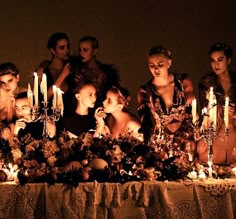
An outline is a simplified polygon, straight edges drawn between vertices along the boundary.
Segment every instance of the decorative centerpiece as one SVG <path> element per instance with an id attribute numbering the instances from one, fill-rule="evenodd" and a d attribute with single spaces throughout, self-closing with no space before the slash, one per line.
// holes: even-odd
<path id="1" fill-rule="evenodd" d="M 212 173 L 213 157 L 214 153 L 213 148 L 213 143 L 216 138 L 220 138 L 220 139 L 220 140 L 224 141 L 228 138 L 229 134 L 229 127 L 228 129 L 229 119 L 228 115 L 229 111 L 229 97 L 226 97 L 225 101 L 224 112 L 225 134 L 225 139 L 221 138 L 217 135 L 217 101 L 215 97 L 214 96 L 213 87 L 211 87 L 209 93 L 209 98 L 208 107 L 203 108 L 202 111 L 201 117 L 198 121 L 197 118 L 197 104 L 196 100 L 192 100 L 192 116 L 193 120 L 192 120 L 195 132 L 195 140 L 200 140 L 202 137 L 208 145 L 208 169 L 209 173 L 207 177 L 212 178 Z M 199 123 L 200 119 L 202 122 L 201 126 L 199 129 L 200 121 Z"/>
<path id="2" fill-rule="evenodd" d="M 39 102 L 38 81 L 38 77 L 37 73 L 34 73 L 34 89 L 32 93 L 32 91 L 29 83 L 28 88 L 28 93 L 27 91 L 28 100 L 28 104 L 31 110 L 31 116 L 32 122 L 35 122 L 39 120 L 43 122 L 43 128 L 44 126 L 43 133 L 43 138 L 47 138 L 48 136 L 47 130 L 46 127 L 47 120 L 58 121 L 59 119 L 61 115 L 62 117 L 64 108 L 62 95 L 63 93 L 60 89 L 53 85 L 53 90 L 52 111 L 51 115 L 48 114 L 48 109 L 47 84 L 47 79 L 46 74 L 43 74 L 42 79 L 40 86 L 41 92 L 43 96 L 42 106 L 42 110 L 40 109 Z"/>

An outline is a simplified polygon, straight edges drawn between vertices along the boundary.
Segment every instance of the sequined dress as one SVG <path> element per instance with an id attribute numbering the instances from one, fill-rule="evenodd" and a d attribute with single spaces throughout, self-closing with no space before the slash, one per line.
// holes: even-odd
<path id="1" fill-rule="evenodd" d="M 191 118 L 191 107 L 186 105 L 186 97 L 183 82 L 187 77 L 187 74 L 182 74 L 174 73 L 174 88 L 173 103 L 171 107 L 167 108 L 162 98 L 156 91 L 155 87 L 152 83 L 152 80 L 148 81 L 145 85 L 141 87 L 138 93 L 139 104 L 138 111 L 142 124 L 142 131 L 144 132 L 145 140 L 151 145 L 158 150 L 164 151 L 169 156 L 181 153 L 192 149 L 189 143 L 193 140 L 193 128 Z M 176 124 L 179 128 L 173 133 L 168 127 L 169 124 Z"/>

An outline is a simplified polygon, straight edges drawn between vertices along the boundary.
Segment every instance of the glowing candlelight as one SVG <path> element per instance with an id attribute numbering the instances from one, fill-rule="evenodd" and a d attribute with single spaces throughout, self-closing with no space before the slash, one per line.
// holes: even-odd
<path id="1" fill-rule="evenodd" d="M 210 121 L 209 119 L 210 125 L 213 121 L 213 108 L 212 110 L 213 104 L 213 99 L 214 95 L 213 91 L 213 87 L 210 87 L 209 96 L 209 106 L 208 104 L 209 117 Z"/>
<path id="2" fill-rule="evenodd" d="M 8 166 L 9 171 L 5 173 L 7 173 L 7 179 L 8 181 L 12 181 L 14 178 L 14 169 L 12 163 L 9 163 Z"/>
<path id="3" fill-rule="evenodd" d="M 57 101 L 58 107 L 59 107 L 61 111 L 61 115 L 63 115 L 64 109 L 64 107 L 62 95 L 63 91 L 61 90 L 59 89 L 61 88 L 57 88 Z"/>
<path id="4" fill-rule="evenodd" d="M 34 72 L 34 95 L 35 105 L 37 108 L 38 104 L 38 76 L 36 72 Z"/>
<path id="5" fill-rule="evenodd" d="M 197 119 L 197 102 L 195 98 L 193 101 L 192 99 L 192 122 L 194 125 Z"/>
<path id="6" fill-rule="evenodd" d="M 212 178 L 212 162 L 210 161 L 208 161 L 208 167 L 209 165 L 208 170 L 208 177 L 211 178 Z"/>
<path id="7" fill-rule="evenodd" d="M 202 171 L 200 172 L 199 172 L 198 176 L 199 180 L 204 181 L 206 178 L 206 176 L 204 172 Z"/>
<path id="8" fill-rule="evenodd" d="M 197 179 L 197 173 L 194 169 L 193 171 L 191 171 L 188 175 L 189 178 L 193 179 Z"/>
<path id="9" fill-rule="evenodd" d="M 53 103 L 52 106 L 54 110 L 57 106 L 57 89 L 56 85 L 53 85 Z"/>
<path id="10" fill-rule="evenodd" d="M 202 110 L 203 120 L 202 127 L 203 129 L 207 129 L 208 127 L 208 119 L 206 113 L 207 115 L 207 109 L 205 106 Z"/>
<path id="11" fill-rule="evenodd" d="M 30 84 L 28 84 L 27 99 L 28 97 L 28 107 L 32 108 L 33 106 L 33 95 Z"/>
<path id="12" fill-rule="evenodd" d="M 41 83 L 40 88 L 41 86 L 41 92 L 43 95 L 43 101 L 45 105 L 47 102 L 47 78 L 46 74 L 43 74 Z"/>
<path id="13" fill-rule="evenodd" d="M 217 101 L 215 98 L 213 101 L 214 106 L 213 109 L 213 124 L 215 131 L 217 127 Z"/>
<path id="14" fill-rule="evenodd" d="M 232 171 L 236 177 L 236 167 L 234 167 L 233 166 Z"/>
<path id="15" fill-rule="evenodd" d="M 225 128 L 228 128 L 229 124 L 229 97 L 226 97 L 225 101 L 224 114 L 224 118 Z"/>

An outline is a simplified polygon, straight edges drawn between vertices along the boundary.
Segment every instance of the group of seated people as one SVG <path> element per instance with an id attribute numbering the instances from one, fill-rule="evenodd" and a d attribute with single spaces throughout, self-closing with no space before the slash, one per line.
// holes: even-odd
<path id="1" fill-rule="evenodd" d="M 62 89 L 64 93 L 63 98 L 65 110 L 63 116 L 56 122 L 48 119 L 45 126 L 40 120 L 32 121 L 32 110 L 28 106 L 27 89 L 18 86 L 19 76 L 19 71 L 13 63 L 1 63 L 0 68 L 0 104 L 1 138 L 11 141 L 11 138 L 16 136 L 20 138 L 29 133 L 36 139 L 40 139 L 46 131 L 48 137 L 52 138 L 66 131 L 71 139 L 90 132 L 95 138 L 107 135 L 113 138 L 124 136 L 135 139 L 163 152 L 163 159 L 183 152 L 190 153 L 197 159 L 206 163 L 208 159 L 208 143 L 203 138 L 195 139 L 196 133 L 202 122 L 201 112 L 198 115 L 197 127 L 192 122 L 192 101 L 196 98 L 193 84 L 188 74 L 172 73 L 170 69 L 172 63 L 171 52 L 163 46 L 154 46 L 148 51 L 147 62 L 151 75 L 150 80 L 139 88 L 137 94 L 139 118 L 129 111 L 130 97 L 129 91 L 120 84 L 118 69 L 113 65 L 105 64 L 97 60 L 99 45 L 97 39 L 92 36 L 86 36 L 79 39 L 78 55 L 71 56 L 69 39 L 66 33 L 53 33 L 49 39 L 47 46 L 52 56 L 51 60 L 46 60 L 40 63 L 36 70 L 40 82 L 44 72 L 47 77 L 49 107 L 52 100 L 53 84 Z M 236 125 L 235 121 L 236 85 L 236 76 L 229 68 L 232 58 L 232 49 L 227 44 L 219 42 L 212 45 L 209 50 L 209 55 L 212 72 L 203 76 L 199 83 L 199 109 L 202 109 L 208 105 L 210 87 L 214 88 L 214 96 L 217 101 L 217 136 L 213 142 L 213 163 L 228 165 L 236 161 L 232 155 L 236 146 Z M 229 136 L 225 137 L 225 125 L 223 117 L 224 113 L 225 97 L 229 97 Z"/>

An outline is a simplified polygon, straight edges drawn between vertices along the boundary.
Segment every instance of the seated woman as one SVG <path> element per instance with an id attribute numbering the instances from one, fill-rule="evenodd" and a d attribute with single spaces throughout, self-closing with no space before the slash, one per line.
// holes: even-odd
<path id="1" fill-rule="evenodd" d="M 181 153 L 182 150 L 194 150 L 194 144 L 190 144 L 193 137 L 193 133 L 190 114 L 192 112 L 188 112 L 189 105 L 194 98 L 194 91 L 192 83 L 186 74 L 172 73 L 169 70 L 172 63 L 170 51 L 161 46 L 153 46 L 148 53 L 148 64 L 152 77 L 146 84 L 141 87 L 137 94 L 138 104 L 139 105 L 138 110 L 142 125 L 142 130 L 144 134 L 145 141 L 147 142 L 159 151 L 163 151 L 165 157 L 172 156 L 170 155 Z"/>
<path id="2" fill-rule="evenodd" d="M 143 140 L 143 137 L 139 130 L 141 126 L 140 122 L 134 115 L 130 113 L 127 109 L 130 103 L 130 95 L 127 89 L 120 87 L 111 87 L 106 94 L 106 98 L 103 102 L 103 106 L 96 109 L 95 113 L 95 117 L 97 121 L 97 128 L 94 136 L 98 138 L 101 134 L 104 135 L 111 135 L 112 138 L 116 138 L 128 135 L 131 137 L 141 141 Z M 106 117 L 106 122 L 104 121 Z"/>
<path id="3" fill-rule="evenodd" d="M 77 85 L 73 91 L 74 95 L 74 97 L 77 101 L 77 105 L 73 114 L 63 117 L 61 121 L 58 123 L 59 131 L 65 130 L 71 138 L 77 138 L 78 135 L 84 134 L 90 131 L 90 130 L 94 130 L 96 126 L 96 121 L 94 117 L 94 108 L 96 100 L 96 89 L 94 85 L 89 81 L 85 81 L 81 80 Z M 72 105 L 71 103 L 70 108 Z"/>
<path id="4" fill-rule="evenodd" d="M 232 117 L 235 115 L 236 93 L 236 76 L 235 72 L 230 71 L 229 68 L 232 58 L 232 50 L 229 46 L 224 43 L 216 43 L 210 47 L 209 51 L 210 61 L 212 72 L 207 74 L 202 77 L 199 83 L 199 95 L 200 105 L 201 109 L 208 106 L 208 100 L 210 87 L 212 87 L 217 103 L 217 136 L 213 142 L 213 163 L 218 164 L 231 164 L 232 162 L 236 162 L 236 158 L 231 155 L 236 152 L 235 150 L 233 150 L 236 145 L 236 126 L 235 119 Z M 202 138 L 197 145 L 197 151 L 199 160 L 206 163 L 208 160 L 208 145 Z M 229 97 L 229 135 L 227 140 L 225 134 L 224 113 L 225 97 Z"/>

